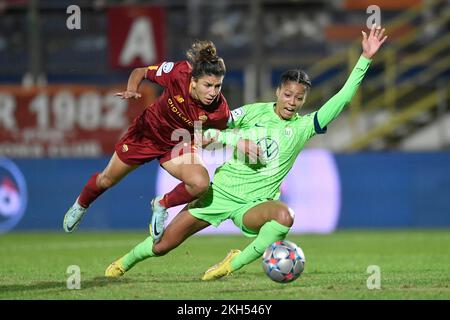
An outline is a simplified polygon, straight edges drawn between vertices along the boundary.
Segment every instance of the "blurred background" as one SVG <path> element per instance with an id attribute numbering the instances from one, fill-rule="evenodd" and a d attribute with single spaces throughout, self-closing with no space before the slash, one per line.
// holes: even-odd
<path id="1" fill-rule="evenodd" d="M 228 66 L 223 91 L 232 109 L 251 102 L 274 100 L 274 92 L 282 71 L 291 68 L 303 68 L 309 75 L 314 85 L 301 115 L 316 110 L 342 86 L 361 53 L 361 32 L 377 20 L 386 28 L 389 38 L 374 60 L 361 87 L 348 108 L 329 126 L 327 134 L 313 138 L 304 150 L 283 186 L 282 199 L 295 209 L 297 216 L 294 232 L 327 232 L 348 228 L 450 228 L 450 84 L 450 0 L 342 0 L 338 1 L 312 0 L 256 0 L 252 1 L 214 0 L 121 1 L 117 0 L 70 1 L 62 0 L 0 0 L 0 233 L 16 230 L 62 230 L 62 218 L 92 173 L 100 171 L 107 165 L 115 143 L 131 122 L 162 90 L 149 82 L 141 85 L 143 99 L 126 102 L 112 96 L 114 92 L 125 90 L 128 77 L 132 69 L 164 61 L 184 60 L 186 51 L 194 39 L 210 39 Z M 174 182 L 160 170 L 158 163 L 153 162 L 136 170 L 94 203 L 81 226 L 81 230 L 122 229 L 146 229 L 150 214 L 149 201 L 157 193 L 167 192 Z M 218 232 L 237 232 L 236 227 L 224 225 Z M 210 161 L 211 174 L 218 161 Z"/>

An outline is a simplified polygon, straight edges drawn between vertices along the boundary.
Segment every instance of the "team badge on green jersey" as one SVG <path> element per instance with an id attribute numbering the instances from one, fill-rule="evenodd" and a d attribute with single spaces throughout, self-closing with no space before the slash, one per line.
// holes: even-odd
<path id="1" fill-rule="evenodd" d="M 279 146 L 277 142 L 269 137 L 264 137 L 257 142 L 257 144 L 261 149 L 265 157 L 266 162 L 270 162 L 276 158 L 279 152 Z"/>

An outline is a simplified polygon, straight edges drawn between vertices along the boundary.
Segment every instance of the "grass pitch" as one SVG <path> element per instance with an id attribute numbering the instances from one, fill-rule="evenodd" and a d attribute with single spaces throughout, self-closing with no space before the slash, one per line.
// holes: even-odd
<path id="1" fill-rule="evenodd" d="M 105 279 L 103 275 L 106 267 L 146 237 L 145 232 L 78 232 L 70 235 L 59 233 L 12 233 L 0 236 L 0 299 L 122 299 L 229 300 L 248 299 L 252 300 L 344 299 L 450 299 L 450 230 L 409 231 L 341 231 L 328 235 L 288 235 L 287 239 L 293 241 L 302 247 L 306 256 L 305 271 L 300 278 L 290 284 L 279 284 L 272 281 L 263 273 L 260 259 L 232 275 L 218 281 L 204 282 L 200 280 L 202 274 L 210 266 L 222 260 L 231 248 L 243 248 L 251 241 L 243 236 L 195 236 L 164 257 L 151 258 L 137 265 L 122 278 L 115 280 Z M 67 289 L 67 280 L 73 273 L 66 273 L 70 265 L 80 266 L 81 274 L 81 290 L 71 290 Z M 368 289 L 367 282 L 371 274 L 366 271 L 372 264 L 380 268 L 381 289 Z"/>

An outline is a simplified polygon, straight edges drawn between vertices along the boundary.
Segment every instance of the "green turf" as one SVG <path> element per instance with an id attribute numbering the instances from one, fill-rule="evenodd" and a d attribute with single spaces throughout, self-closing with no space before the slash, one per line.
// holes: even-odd
<path id="1" fill-rule="evenodd" d="M 0 299 L 228 299 L 450 299 L 450 230 L 415 231 L 341 231 L 328 235 L 290 235 L 286 238 L 295 242 L 303 248 L 307 259 L 305 271 L 299 279 L 289 284 L 278 284 L 272 281 L 264 274 L 259 260 L 229 277 L 214 282 L 201 282 L 200 277 L 207 268 L 221 260 L 231 248 L 243 248 L 250 240 L 242 236 L 195 236 L 164 257 L 148 259 L 131 270 L 122 278 L 113 281 L 103 278 L 105 268 L 114 260 L 144 238 L 146 233 L 117 232 L 99 233 L 80 232 L 69 235 L 58 233 L 12 233 L 0 236 Z M 69 265 L 78 265 L 81 270 L 81 290 L 68 290 L 65 282 L 69 276 L 66 272 Z M 370 274 L 366 272 L 369 265 L 378 265 L 381 271 L 381 289 L 368 290 L 366 283 Z"/>

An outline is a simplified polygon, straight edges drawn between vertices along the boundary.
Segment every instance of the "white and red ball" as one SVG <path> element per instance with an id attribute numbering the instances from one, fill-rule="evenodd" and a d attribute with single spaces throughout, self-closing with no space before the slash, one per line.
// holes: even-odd
<path id="1" fill-rule="evenodd" d="M 306 262 L 304 254 L 301 248 L 291 241 L 282 240 L 273 243 L 266 249 L 263 255 L 263 268 L 265 272 L 273 281 L 281 283 L 287 283 L 293 281 L 299 277 L 303 271 Z"/>

